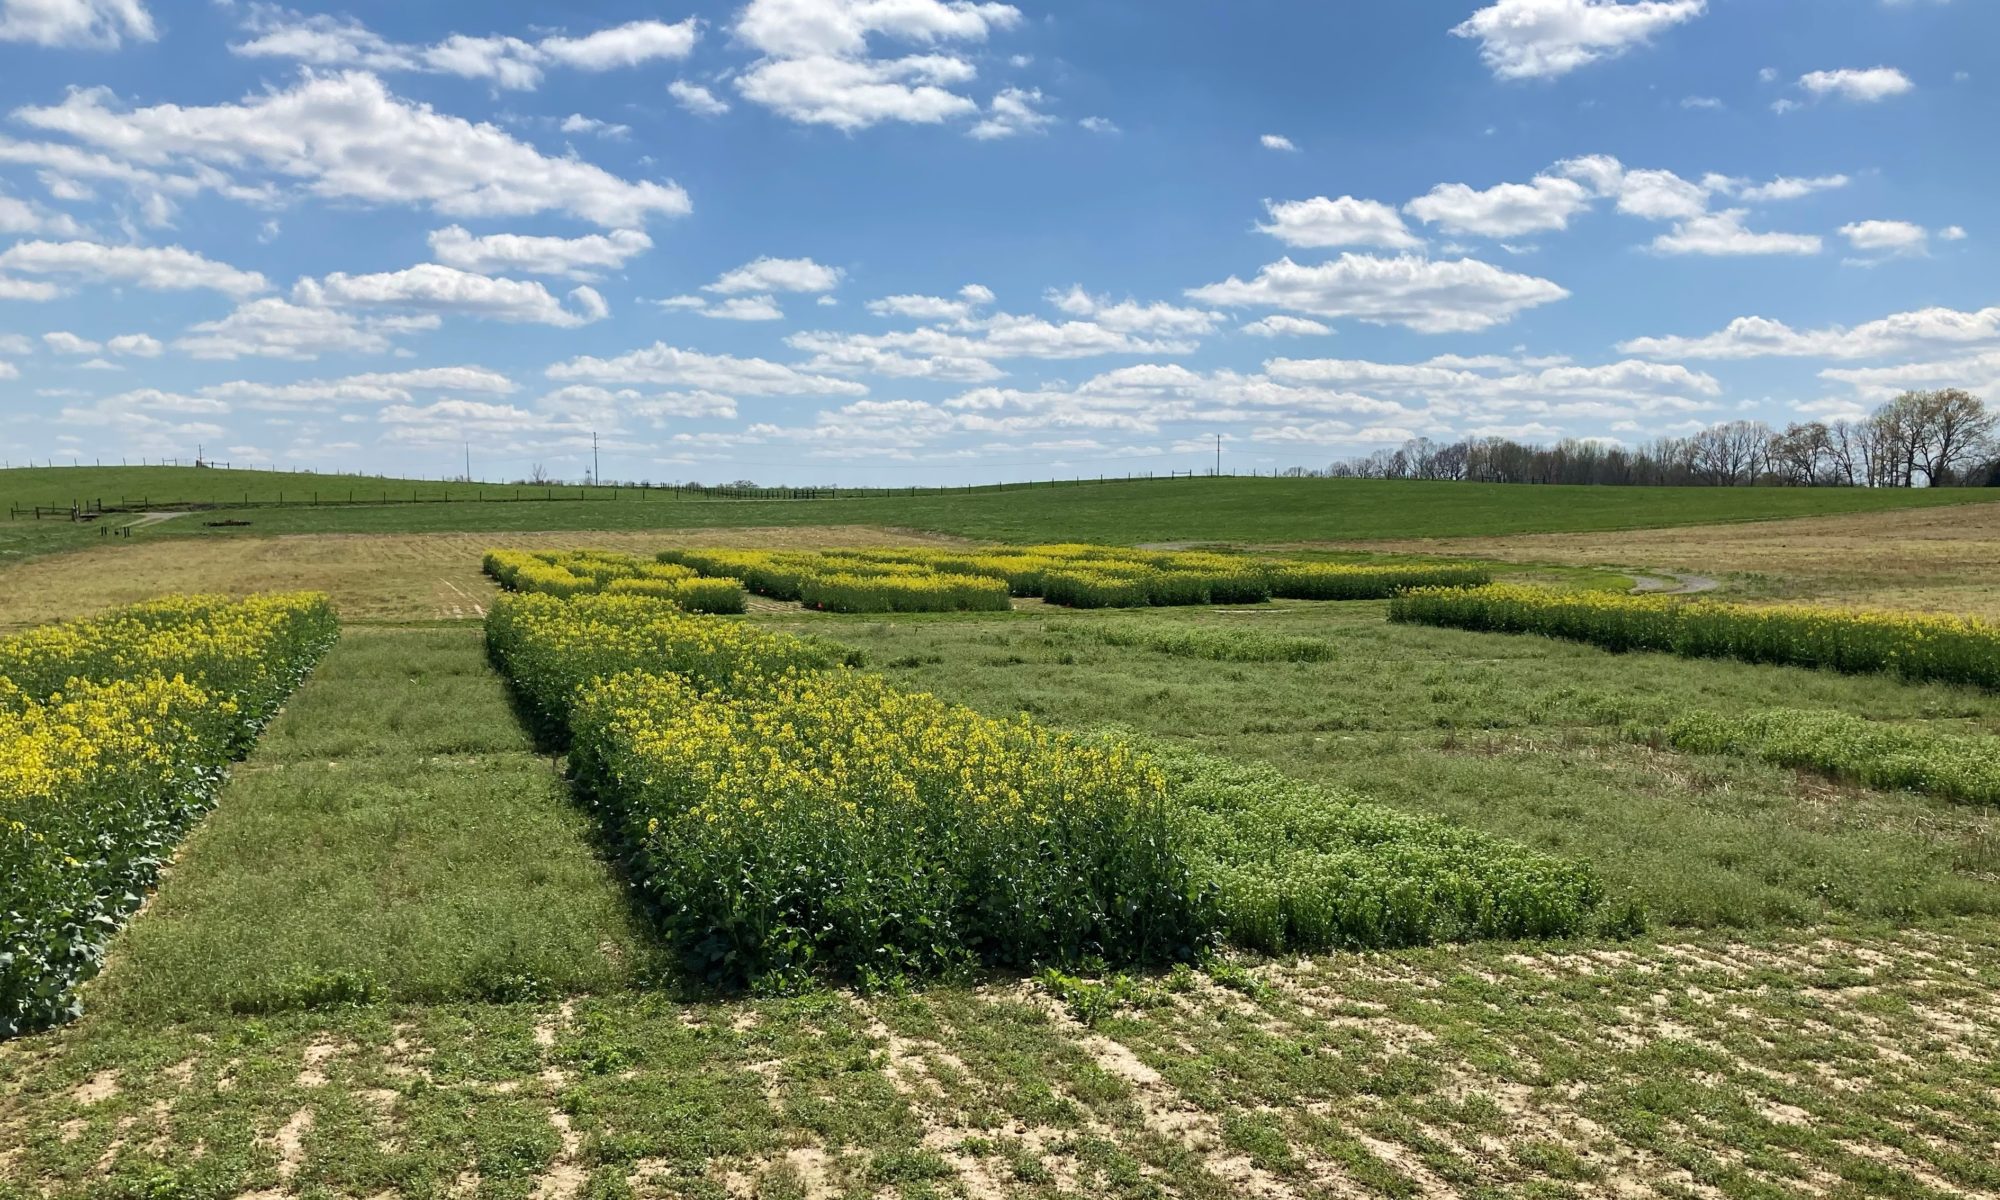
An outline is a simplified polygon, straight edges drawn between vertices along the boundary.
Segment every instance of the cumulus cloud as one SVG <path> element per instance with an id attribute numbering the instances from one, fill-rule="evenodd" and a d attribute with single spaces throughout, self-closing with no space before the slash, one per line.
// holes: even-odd
<path id="1" fill-rule="evenodd" d="M 707 87 L 682 80 L 676 80 L 667 85 L 667 91 L 682 108 L 697 115 L 707 117 L 719 116 L 731 110 L 729 104 L 717 97 Z"/>
<path id="2" fill-rule="evenodd" d="M 878 316 L 895 316 L 924 321 L 962 320 L 970 316 L 974 310 L 992 302 L 995 296 L 988 288 L 970 283 L 960 290 L 956 298 L 909 294 L 889 296 L 870 301 L 866 305 L 868 311 Z"/>
<path id="3" fill-rule="evenodd" d="M 163 353 L 163 346 L 160 341 L 146 334 L 128 334 L 111 337 L 106 341 L 106 349 L 111 353 L 123 356 L 143 358 L 157 358 Z"/>
<path id="4" fill-rule="evenodd" d="M 99 353 L 103 348 L 99 342 L 86 339 L 68 331 L 52 331 L 42 335 L 43 344 L 56 354 L 76 356 Z"/>
<path id="5" fill-rule="evenodd" d="M 1079 284 L 1065 291 L 1052 290 L 1045 296 L 1050 304 L 1068 315 L 1085 318 L 1113 332 L 1155 336 L 1190 337 L 1211 334 L 1224 320 L 1223 313 L 1180 307 L 1161 302 L 1142 304 L 1132 300 L 1113 302 L 1107 298 L 1090 294 Z"/>
<path id="6" fill-rule="evenodd" d="M 1891 256 L 1920 256 L 1928 252 L 1929 229 L 1914 223 L 1895 220 L 1867 220 L 1843 225 L 1838 231 L 1855 250 Z"/>
<path id="7" fill-rule="evenodd" d="M 1689 218 L 1677 223 L 1670 232 L 1659 235 L 1650 243 L 1655 252 L 1668 255 L 1733 256 L 1789 255 L 1815 255 L 1822 250 L 1822 240 L 1816 235 L 1751 231 L 1741 223 L 1748 210 L 1733 209 Z"/>
<path id="8" fill-rule="evenodd" d="M 712 301 L 705 297 L 693 295 L 675 296 L 656 302 L 665 308 L 693 312 L 708 318 L 741 321 L 767 321 L 783 319 L 784 314 L 775 297 L 769 294 L 732 296 L 720 301 Z"/>
<path id="9" fill-rule="evenodd" d="M 266 290 L 268 283 L 258 272 L 240 270 L 181 247 L 116 246 L 84 241 L 27 241 L 0 252 L 0 273 L 52 276 L 100 284 L 124 284 L 157 291 L 210 289 L 238 298 Z"/>
<path id="10" fill-rule="evenodd" d="M 1297 152 L 1297 147 L 1291 139 L 1283 135 L 1275 134 L 1262 134 L 1259 139 L 1260 145 L 1266 149 L 1283 152 Z"/>
<path id="11" fill-rule="evenodd" d="M 574 327 L 603 318 L 609 309 L 597 291 L 582 285 L 569 292 L 570 307 L 565 308 L 541 283 L 480 275 L 437 264 L 420 264 L 401 271 L 356 275 L 337 272 L 317 280 L 303 279 L 293 288 L 293 301 L 310 307 L 383 308 L 429 314 L 473 316 L 509 322 Z"/>
<path id="12" fill-rule="evenodd" d="M 644 19 L 578 37 L 552 36 L 533 42 L 509 36 L 471 36 L 455 34 L 433 46 L 391 43 L 352 18 L 324 14 L 306 15 L 259 3 L 250 7 L 249 29 L 256 37 L 230 46 L 238 56 L 287 58 L 320 67 L 356 67 L 374 71 L 417 71 L 448 74 L 482 80 L 505 89 L 532 89 L 540 83 L 544 68 L 557 65 L 592 72 L 636 66 L 649 61 L 685 59 L 698 39 L 698 23 L 692 18 L 673 24 Z"/>
<path id="13" fill-rule="evenodd" d="M 1410 233 L 1396 209 L 1383 203 L 1344 195 L 1335 200 L 1322 196 L 1305 200 L 1278 202 L 1264 201 L 1270 220 L 1257 228 L 1291 246 L 1314 248 L 1356 245 L 1408 250 L 1423 245 L 1423 240 Z"/>
<path id="14" fill-rule="evenodd" d="M 1628 4 L 1610 0 L 1498 0 L 1452 29 L 1454 35 L 1480 41 L 1482 60 L 1501 79 L 1555 78 L 1600 60 L 1617 56 L 1649 41 L 1654 35 L 1704 14 L 1707 0 L 1640 0 Z"/>
<path id="15" fill-rule="evenodd" d="M 1010 88 L 1002 89 L 991 101 L 985 116 L 970 128 L 967 135 L 977 140 L 991 140 L 1041 132 L 1056 119 L 1036 107 L 1044 102 L 1043 94 L 1037 89 Z"/>
<path id="16" fill-rule="evenodd" d="M 1296 336 L 1321 336 L 1331 334 L 1332 328 L 1318 321 L 1285 315 L 1272 315 L 1240 326 L 1240 331 L 1253 336 L 1272 338 Z"/>
<path id="17" fill-rule="evenodd" d="M 732 26 L 735 37 L 763 56 L 735 78 L 735 87 L 745 98 L 797 122 L 857 130 L 887 121 L 935 123 L 979 112 L 978 102 L 952 89 L 970 82 L 978 74 L 972 62 L 948 53 L 913 54 L 902 57 L 875 57 L 870 43 L 877 38 L 935 49 L 953 42 L 983 42 L 992 31 L 1009 29 L 1020 22 L 1020 11 L 1007 4 L 953 0 L 750 0 Z"/>
<path id="18" fill-rule="evenodd" d="M 2000 342 L 2000 306 L 1971 312 L 1937 307 L 1898 313 L 1853 327 L 1833 326 L 1800 331 L 1779 320 L 1754 316 L 1734 319 L 1722 331 L 1699 337 L 1666 336 L 1632 339 L 1619 345 L 1622 352 L 1657 358 L 1744 359 L 1763 357 L 1823 357 L 1839 359 L 1875 358 L 1929 351 L 1944 347 Z"/>
<path id="19" fill-rule="evenodd" d="M 1481 191 L 1462 183 L 1440 184 L 1429 193 L 1405 204 L 1405 211 L 1427 224 L 1437 224 L 1446 233 L 1500 238 L 1565 229 L 1572 217 L 1591 206 L 1592 192 L 1574 179 L 1543 175 L 1526 184 L 1504 183 Z"/>
<path id="20" fill-rule="evenodd" d="M 843 275 L 842 269 L 821 265 L 808 257 L 789 259 L 765 256 L 722 274 L 713 282 L 704 286 L 703 290 L 726 295 L 746 293 L 821 293 L 830 291 L 837 287 Z"/>
<path id="21" fill-rule="evenodd" d="M 67 214 L 47 209 L 39 205 L 0 193 L 0 233 L 19 235 L 49 235 L 59 237 L 76 237 L 83 233 L 82 227 Z"/>
<path id="22" fill-rule="evenodd" d="M 705 354 L 656 342 L 652 346 L 609 359 L 583 355 L 551 366 L 546 371 L 550 379 L 688 386 L 727 395 L 864 395 L 868 389 L 855 382 L 814 375 L 764 359 Z"/>
<path id="23" fill-rule="evenodd" d="M 1847 187 L 1851 181 L 1845 173 L 1826 176 L 1806 178 L 1792 177 L 1780 177 L 1761 185 L 1746 187 L 1737 192 L 1738 198 L 1750 202 L 1782 201 L 1796 199 L 1818 192 Z"/>
<path id="24" fill-rule="evenodd" d="M 68 135 L 142 171 L 178 165 L 200 173 L 219 188 L 248 170 L 295 181 L 319 197 L 377 204 L 425 204 L 444 214 L 462 217 L 520 216 L 562 211 L 607 228 L 637 228 L 652 214 L 681 215 L 692 208 L 685 192 L 672 183 L 630 182 L 577 158 L 550 158 L 491 124 L 479 124 L 392 96 L 378 78 L 364 72 L 306 77 L 289 89 L 256 93 L 237 103 L 194 107 L 167 104 L 124 110 L 106 89 L 76 89 L 59 105 L 17 110 L 16 118 L 33 127 Z"/>
<path id="25" fill-rule="evenodd" d="M 622 269 L 628 260 L 650 249 L 653 241 L 641 230 L 618 230 L 606 235 L 593 234 L 575 238 L 505 234 L 475 236 L 456 225 L 431 232 L 428 243 L 438 262 L 467 271 L 488 275 L 511 271 L 584 280 L 597 278 L 605 271 Z"/>
<path id="26" fill-rule="evenodd" d="M 1255 278 L 1247 281 L 1235 277 L 1188 291 L 1190 298 L 1226 307 L 1276 308 L 1319 317 L 1356 319 L 1375 324 L 1397 324 L 1424 333 L 1472 332 L 1505 323 L 1524 310 L 1568 297 L 1567 290 L 1546 279 L 1511 272 L 1474 259 L 1434 260 L 1416 256 L 1381 257 L 1349 253 L 1331 262 L 1303 266 L 1287 258 L 1263 267 Z"/>
<path id="27" fill-rule="evenodd" d="M 1876 102 L 1914 90 L 1915 85 L 1901 70 L 1879 66 L 1867 69 L 1846 69 L 1814 71 L 1800 77 L 1797 85 L 1815 96 L 1835 96 L 1856 102 L 1869 103 Z"/>
<path id="28" fill-rule="evenodd" d="M 293 303 L 271 296 L 242 304 L 224 318 L 194 325 L 172 345 L 193 358 L 230 360 L 250 356 L 308 361 L 326 353 L 378 354 L 392 350 L 394 336 L 437 327 L 440 319 L 434 315 L 366 318 L 328 308 Z"/>
<path id="29" fill-rule="evenodd" d="M 0 41 L 23 42 L 47 47 L 115 49 L 126 41 L 149 42 L 158 39 L 158 29 L 142 0 L 0 0 Z"/>

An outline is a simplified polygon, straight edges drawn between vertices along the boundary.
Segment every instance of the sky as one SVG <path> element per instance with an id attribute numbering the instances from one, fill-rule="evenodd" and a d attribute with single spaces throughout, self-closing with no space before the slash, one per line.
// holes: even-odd
<path id="1" fill-rule="evenodd" d="M 1588 438 L 1635 444 L 1737 418 L 1785 423 L 1856 417 L 1905 387 L 1963 386 L 2000 401 L 1999 5 L 1979 0 L 1411 0 L 1387 4 L 1252 0 L 752 0 L 729 3 L 264 3 L 257 0 L 0 0 L 0 461 L 173 460 L 429 476 L 581 478 L 596 460 L 613 480 L 917 485 L 1210 469 L 1241 472 L 1317 466 L 1421 437 Z"/>

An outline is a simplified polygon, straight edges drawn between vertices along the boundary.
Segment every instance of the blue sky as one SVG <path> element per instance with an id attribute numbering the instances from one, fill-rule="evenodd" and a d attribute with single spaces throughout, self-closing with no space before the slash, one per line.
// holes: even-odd
<path id="1" fill-rule="evenodd" d="M 724 4 L 280 4 L 143 0 L 0 0 L 0 456 L 11 462 L 210 456 L 239 464 L 439 474 L 459 470 L 469 442 L 475 475 L 579 477 L 597 433 L 608 478 L 904 484 L 1204 468 L 1219 434 L 1230 469 L 1317 465 L 1421 436 L 1591 437 L 1634 443 L 1719 421 L 1852 418 L 1904 386 L 1965 386 L 2000 399 L 1993 117 L 2000 108 L 2000 8 L 1974 0 L 1411 0 L 1396 4 L 766 0 Z"/>

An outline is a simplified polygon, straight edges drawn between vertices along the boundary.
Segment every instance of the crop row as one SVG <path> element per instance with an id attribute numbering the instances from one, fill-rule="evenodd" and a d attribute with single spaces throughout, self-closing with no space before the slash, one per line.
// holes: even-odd
<path id="1" fill-rule="evenodd" d="M 601 551 L 554 551 L 548 552 L 488 551 L 483 560 L 484 571 L 507 590 L 566 596 L 603 593 L 636 594 L 670 600 L 687 611 L 726 614 L 743 612 L 746 606 L 742 587 L 732 578 L 700 578 L 692 568 L 658 562 L 650 562 L 632 555 Z"/>
<path id="2" fill-rule="evenodd" d="M 1666 727 L 1665 740 L 1677 749 L 1698 753 L 1744 755 L 1788 767 L 1810 769 L 1870 787 L 1910 790 L 1968 803 L 2000 804 L 2000 739 L 1986 735 L 1940 732 L 1919 727 L 1885 724 L 1832 711 L 1780 709 L 1730 717 L 1707 711 L 1685 714 Z"/>
<path id="3" fill-rule="evenodd" d="M 336 637 L 334 615 L 324 596 L 299 594 L 232 600 L 213 597 L 174 598 L 121 610 L 101 619 L 44 627 L 0 640 L 0 1038 L 52 1023 L 75 1013 L 74 986 L 95 972 L 108 937 L 152 881 L 190 821 L 210 803 L 229 760 L 242 751 Z"/>
<path id="4" fill-rule="evenodd" d="M 1107 620 L 1050 623 L 1046 632 L 1053 637 L 1078 637 L 1118 647 L 1143 649 L 1172 656 L 1235 662 L 1322 662 L 1336 657 L 1336 645 L 1322 638 L 1272 634 L 1250 629 L 1216 628 L 1114 618 Z"/>
<path id="5" fill-rule="evenodd" d="M 908 548 L 823 551 L 678 550 L 662 553 L 661 561 L 689 565 L 705 575 L 741 579 L 753 593 L 834 611 L 926 611 L 1005 610 L 1009 597 L 1040 597 L 1052 604 L 1081 608 L 1102 608 L 1261 603 L 1272 599 L 1345 600 L 1386 598 L 1411 587 L 1480 585 L 1491 579 L 1482 569 L 1449 565 L 1361 565 L 1257 558 L 1208 552 L 1154 552 L 1079 543 L 1024 547 L 991 547 L 974 551 Z"/>
<path id="6" fill-rule="evenodd" d="M 2000 689 L 2000 626 L 1968 618 L 1877 612 L 1853 612 L 1802 606 L 1762 606 L 1607 593 L 1561 593 L 1525 586 L 1495 585 L 1472 589 L 1418 589 L 1398 595 L 1390 605 L 1390 620 L 1486 631 L 1536 634 L 1585 642 L 1616 651 L 1661 651 L 1688 657 L 1734 658 L 1747 662 L 1825 668 L 1852 673 L 1891 673 L 1910 680 L 1951 682 Z"/>
<path id="7" fill-rule="evenodd" d="M 1452 826 L 1204 760 L 1158 760 L 1120 737 L 1070 737 L 1024 717 L 1001 721 L 850 669 L 829 645 L 674 611 L 638 597 L 504 596 L 487 617 L 494 658 L 546 724 L 569 741 L 573 774 L 629 853 L 633 872 L 672 941 L 704 976 L 722 982 L 785 982 L 823 974 L 881 980 L 972 963 L 1072 962 L 1093 957 L 1140 961 L 1187 957 L 1222 937 L 1270 950 L 1397 945 L 1473 936 L 1536 936 L 1579 932 L 1593 920 L 1601 895 L 1588 869 Z"/>

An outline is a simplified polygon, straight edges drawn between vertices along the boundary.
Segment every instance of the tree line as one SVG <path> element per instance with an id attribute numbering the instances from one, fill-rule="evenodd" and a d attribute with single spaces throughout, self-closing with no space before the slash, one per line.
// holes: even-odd
<path id="1" fill-rule="evenodd" d="M 1967 391 L 1952 389 L 1904 392 L 1864 419 L 1793 423 L 1780 430 L 1758 421 L 1728 421 L 1684 437 L 1667 437 L 1631 448 L 1596 440 L 1569 439 L 1548 447 L 1497 437 L 1471 438 L 1445 443 L 1424 438 L 1358 458 L 1336 461 L 1326 469 L 1292 468 L 1290 475 L 1515 483 L 1680 486 L 1786 486 L 1853 487 L 2000 486 L 2000 415 Z"/>

